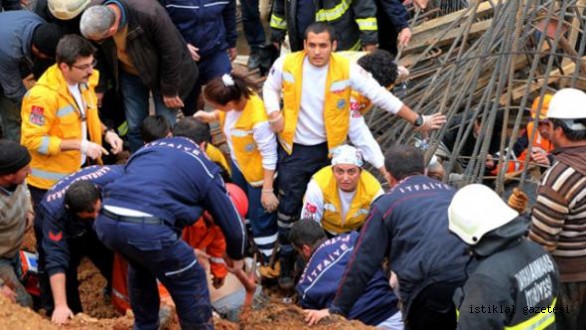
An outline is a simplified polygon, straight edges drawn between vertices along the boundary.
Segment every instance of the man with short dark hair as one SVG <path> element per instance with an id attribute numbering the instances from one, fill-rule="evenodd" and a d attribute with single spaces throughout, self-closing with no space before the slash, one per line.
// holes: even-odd
<path id="1" fill-rule="evenodd" d="M 307 264 L 297 286 L 298 297 L 302 308 L 312 310 L 308 312 L 311 316 L 318 314 L 329 314 L 327 309 L 332 302 L 341 279 L 340 275 L 348 265 L 358 237 L 358 233 L 354 232 L 343 234 L 329 240 L 321 226 L 311 219 L 302 219 L 294 224 L 290 233 L 290 239 L 292 246 L 296 249 Z M 380 264 L 363 293 L 358 298 L 347 316 L 351 319 L 357 319 L 368 325 L 376 326 L 383 329 L 403 330 L 401 315 L 397 306 L 398 300 L 391 288 Z M 318 322 L 321 317 L 310 317 L 308 321 L 310 326 Z"/>
<path id="2" fill-rule="evenodd" d="M 38 245 L 39 259 L 39 270 L 43 281 L 49 278 L 50 288 L 41 281 L 41 293 L 43 302 L 52 314 L 52 322 L 59 324 L 66 323 L 69 317 L 82 311 L 78 288 L 77 270 L 83 256 L 88 257 L 100 271 L 107 281 L 107 290 L 111 289 L 113 254 L 99 241 L 93 228 L 93 223 L 98 214 L 101 207 L 101 192 L 104 187 L 121 176 L 124 170 L 122 166 L 95 166 L 87 167 L 61 180 L 47 192 L 38 209 L 39 221 L 35 226 L 41 226 L 42 240 Z M 53 302 L 49 301 L 52 293 Z"/>
<path id="3" fill-rule="evenodd" d="M 175 124 L 173 131 L 173 135 L 187 137 L 196 143 L 206 154 L 211 160 L 223 169 L 222 176 L 227 182 L 231 182 L 229 179 L 231 175 L 231 168 L 225 156 L 220 149 L 219 149 L 211 143 L 212 138 L 210 129 L 208 124 L 202 122 L 193 117 L 185 117 Z M 225 175 L 225 174 L 227 174 L 227 179 Z"/>
<path id="4" fill-rule="evenodd" d="M 21 67 L 24 63 L 32 71 L 33 59 L 46 59 L 55 55 L 55 46 L 61 36 L 60 28 L 54 24 L 50 24 L 34 13 L 24 10 L 17 10 L 13 11 L 0 12 L 0 41 L 0 52 L 2 60 L 0 62 L 0 117 L 2 124 L 0 131 L 4 133 L 4 138 L 8 138 L 14 141 L 20 141 L 21 122 L 20 107 L 23 97 L 27 90 L 22 81 Z"/>
<path id="5" fill-rule="evenodd" d="M 4 294 L 12 298 L 22 306 L 27 307 L 32 307 L 32 299 L 18 279 L 21 268 L 19 251 L 23 241 L 25 233 L 32 225 L 34 214 L 28 189 L 25 183 L 25 179 L 30 172 L 30 155 L 26 148 L 11 140 L 0 139 L 0 260 L 0 294 Z"/>
<path id="6" fill-rule="evenodd" d="M 145 118 L 141 124 L 140 129 L 141 136 L 145 144 L 153 141 L 159 139 L 172 136 L 172 132 L 170 123 L 164 116 L 158 115 L 151 115 Z"/>
<path id="7" fill-rule="evenodd" d="M 398 276 L 400 297 L 403 302 L 403 313 L 408 329 L 454 329 L 456 325 L 456 313 L 451 299 L 455 289 L 461 286 L 466 278 L 465 265 L 469 258 L 466 254 L 466 245 L 457 238 L 449 233 L 447 210 L 455 192 L 453 188 L 439 181 L 424 176 L 425 165 L 422 152 L 418 148 L 407 146 L 396 146 L 390 148 L 385 155 L 385 166 L 389 174 L 388 180 L 394 188 L 379 198 L 372 204 L 369 215 L 357 241 L 353 255 L 342 277 L 336 297 L 330 307 L 330 312 L 347 315 L 386 256 L 388 256 L 391 268 Z"/>
<path id="8" fill-rule="evenodd" d="M 552 153 L 555 159 L 553 166 L 546 172 L 538 189 L 538 196 L 532 211 L 532 221 L 529 233 L 529 238 L 544 247 L 553 257 L 559 268 L 561 285 L 557 305 L 568 312 L 556 314 L 556 323 L 559 329 L 586 329 L 586 229 L 586 199 L 583 195 L 586 191 L 586 115 L 586 92 L 573 88 L 559 90 L 552 98 L 546 115 L 550 129 L 549 138 L 555 148 Z"/>
<path id="9" fill-rule="evenodd" d="M 58 43 L 56 53 L 56 63 L 45 72 L 23 100 L 22 113 L 22 143 L 30 150 L 32 158 L 31 165 L 32 171 L 27 181 L 33 197 L 33 204 L 38 204 L 44 193 L 59 180 L 81 168 L 91 161 L 101 164 L 101 156 L 109 152 L 102 147 L 102 138 L 112 146 L 112 152 L 116 154 L 122 150 L 122 141 L 115 132 L 102 124 L 98 116 L 97 99 L 94 89 L 98 81 L 99 73 L 93 69 L 96 64 L 94 56 L 95 49 L 88 40 L 76 35 L 66 35 Z"/>
<path id="10" fill-rule="evenodd" d="M 293 266 L 293 252 L 288 242 L 288 231 L 292 224 L 300 217 L 302 195 L 312 175 L 320 169 L 329 165 L 329 157 L 337 147 L 345 143 L 348 135 L 356 123 L 350 120 L 350 98 L 352 90 L 358 91 L 382 109 L 398 115 L 422 130 L 427 131 L 438 128 L 444 123 L 445 117 L 439 113 L 429 116 L 423 116 L 413 111 L 383 87 L 379 85 L 369 73 L 348 59 L 334 53 L 337 45 L 332 27 L 321 21 L 309 25 L 305 33 L 304 50 L 281 57 L 274 63 L 263 88 L 263 98 L 271 127 L 277 134 L 279 142 L 278 155 L 279 187 L 280 200 L 278 210 L 278 215 L 281 271 L 280 284 L 282 288 L 291 288 L 293 284 L 291 273 Z M 362 144 L 359 140 L 370 134 L 365 124 L 363 133 L 351 138 L 353 144 L 358 145 Z M 382 158 L 379 163 L 372 165 L 383 168 Z M 281 94 L 283 103 L 283 110 L 281 111 Z"/>

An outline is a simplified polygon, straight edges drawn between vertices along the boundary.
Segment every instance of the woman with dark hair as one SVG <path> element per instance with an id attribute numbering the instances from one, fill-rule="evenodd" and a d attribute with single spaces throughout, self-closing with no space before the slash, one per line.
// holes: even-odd
<path id="1" fill-rule="evenodd" d="M 246 192 L 250 203 L 248 217 L 251 221 L 252 231 L 255 243 L 266 261 L 272 255 L 274 246 L 277 239 L 277 230 L 276 211 L 278 204 L 273 185 L 277 161 L 277 144 L 274 132 L 271 130 L 262 99 L 254 91 L 254 85 L 246 78 L 237 74 L 225 74 L 207 83 L 203 93 L 205 101 L 216 110 L 212 112 L 199 111 L 193 116 L 204 122 L 219 120 L 229 146 L 232 163 L 232 180 Z"/>

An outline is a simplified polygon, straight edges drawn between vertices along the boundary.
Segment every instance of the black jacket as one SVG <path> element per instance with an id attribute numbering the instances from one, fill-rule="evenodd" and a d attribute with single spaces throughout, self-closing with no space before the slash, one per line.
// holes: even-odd
<path id="1" fill-rule="evenodd" d="M 105 2 L 105 4 L 114 3 L 118 5 L 122 5 L 126 15 L 128 30 L 126 42 L 126 50 L 135 67 L 139 71 L 139 75 L 145 86 L 152 90 L 159 90 L 163 96 L 180 96 L 183 100 L 191 90 L 197 78 L 198 74 L 196 63 L 192 59 L 189 53 L 185 42 L 168 15 L 166 11 L 156 0 L 114 0 Z M 116 47 L 113 38 L 108 38 L 101 43 L 102 49 L 115 77 L 116 84 L 118 87 L 118 64 Z"/>
<path id="2" fill-rule="evenodd" d="M 337 50 L 341 51 L 346 50 L 359 50 L 361 46 L 378 43 L 378 34 L 376 22 L 376 5 L 374 0 L 314 0 L 315 11 L 315 20 L 327 22 L 333 27 L 336 32 L 338 41 Z M 298 0 L 275 0 L 273 4 L 273 11 L 270 24 L 271 30 L 271 41 L 282 42 L 288 31 L 292 50 L 297 51 L 303 48 L 303 40 L 299 40 L 299 36 L 306 32 L 299 30 L 303 28 L 297 26 L 297 16 L 303 8 L 299 8 Z"/>
<path id="3" fill-rule="evenodd" d="M 549 323 L 554 328 L 555 313 L 547 314 L 547 307 L 552 313 L 555 306 L 554 300 L 558 293 L 559 275 L 555 261 L 541 246 L 523 237 L 527 229 L 527 222 L 521 216 L 508 224 L 486 234 L 472 250 L 477 261 L 476 266 L 462 289 L 455 292 L 454 301 L 459 310 L 458 329 L 501 329 L 514 326 L 531 319 L 537 322 L 543 321 L 544 326 Z"/>

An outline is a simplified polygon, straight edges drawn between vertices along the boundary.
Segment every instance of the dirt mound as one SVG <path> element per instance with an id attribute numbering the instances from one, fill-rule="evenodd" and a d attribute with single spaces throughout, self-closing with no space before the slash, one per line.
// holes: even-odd
<path id="1" fill-rule="evenodd" d="M 373 329 L 373 327 L 369 327 L 358 321 L 349 321 L 340 316 L 334 315 L 321 321 L 318 325 L 309 327 L 305 319 L 305 315 L 302 309 L 294 305 L 286 305 L 274 299 L 265 309 L 244 313 L 241 318 L 241 329 L 256 330 L 256 329 L 265 330 L 292 329 L 359 329 Z"/>

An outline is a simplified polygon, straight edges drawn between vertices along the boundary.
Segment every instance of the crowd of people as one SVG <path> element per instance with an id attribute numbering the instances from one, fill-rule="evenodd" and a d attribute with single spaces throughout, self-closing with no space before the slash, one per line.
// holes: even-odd
<path id="1" fill-rule="evenodd" d="M 213 328 L 213 311 L 234 320 L 240 308 L 263 295 L 258 278 L 271 279 L 285 292 L 295 291 L 310 326 L 335 313 L 383 329 L 586 329 L 586 251 L 584 238 L 586 201 L 586 93 L 571 87 L 535 98 L 527 124 L 505 164 L 498 164 L 496 141 L 486 158 L 485 173 L 518 172 L 528 164 L 540 167 L 542 178 L 534 199 L 517 188 L 507 202 L 485 184 L 453 185 L 458 169 L 446 174 L 440 161 L 471 149 L 454 150 L 456 131 L 467 121 L 475 122 L 465 146 L 500 134 L 485 136 L 479 117 L 459 116 L 447 124 L 444 114 L 419 115 L 391 92 L 400 71 L 392 56 L 410 41 L 409 16 L 401 1 L 274 1 L 268 41 L 259 21 L 258 0 L 241 0 L 244 31 L 251 50 L 247 67 L 258 68 L 264 48 L 280 49 L 287 36 L 292 53 L 284 53 L 273 62 L 261 90 L 244 75 L 231 71 L 236 54 L 236 1 L 221 1 L 88 0 L 0 1 L 0 116 L 3 136 L 0 140 L 0 293 L 22 306 L 44 311 L 58 325 L 84 310 L 79 296 L 77 270 L 83 257 L 89 258 L 108 282 L 102 292 L 121 313 L 132 308 L 136 329 L 158 329 L 173 304 L 182 329 Z M 409 145 L 396 145 L 383 152 L 362 116 L 374 107 L 397 116 L 423 134 L 448 126 L 436 155 L 426 164 L 423 149 Z M 38 295 L 23 283 L 21 247 L 25 233 L 32 229 L 36 238 Z M 210 125 L 218 126 L 226 146 L 214 145 Z M 35 84 L 26 87 L 22 80 L 32 74 Z M 425 8 L 427 0 L 412 0 L 416 7 Z M 129 159 L 116 158 L 127 151 Z"/>

